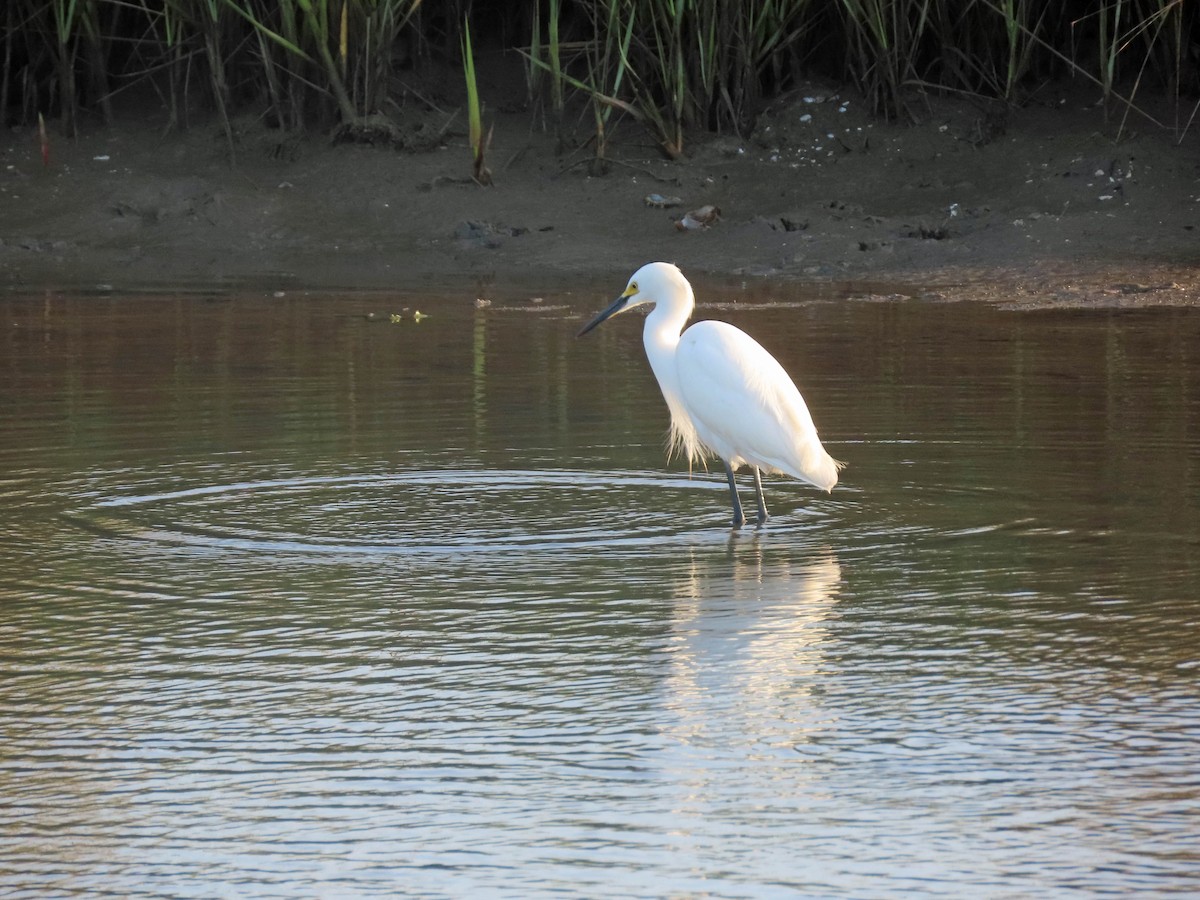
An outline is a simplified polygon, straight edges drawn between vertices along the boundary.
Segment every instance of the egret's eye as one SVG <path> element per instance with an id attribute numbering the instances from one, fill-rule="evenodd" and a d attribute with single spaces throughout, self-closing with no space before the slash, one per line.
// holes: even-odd
<path id="1" fill-rule="evenodd" d="M 639 290 L 637 283 L 633 282 L 630 286 L 631 293 L 637 293 Z"/>

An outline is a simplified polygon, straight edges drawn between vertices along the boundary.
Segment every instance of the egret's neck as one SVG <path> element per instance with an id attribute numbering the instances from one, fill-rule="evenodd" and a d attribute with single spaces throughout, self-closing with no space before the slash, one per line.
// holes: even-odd
<path id="1" fill-rule="evenodd" d="M 683 329 L 692 311 L 693 303 L 689 290 L 685 303 L 657 303 L 646 319 L 643 334 L 643 340 L 648 359 L 659 383 L 665 392 L 671 387 L 673 393 L 677 392 L 676 384 L 677 380 L 674 363 L 674 355 Z"/>
<path id="2" fill-rule="evenodd" d="M 684 295 L 669 303 L 657 303 L 646 319 L 643 336 L 647 357 L 669 409 L 671 421 L 668 442 L 668 456 L 679 453 L 688 459 L 689 464 L 702 457 L 703 451 L 693 422 L 683 401 L 675 356 L 683 329 L 694 305 L 689 286 Z"/>

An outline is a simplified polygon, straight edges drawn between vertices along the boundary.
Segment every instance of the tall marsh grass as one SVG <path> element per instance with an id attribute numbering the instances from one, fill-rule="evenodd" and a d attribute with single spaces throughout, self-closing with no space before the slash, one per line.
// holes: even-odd
<path id="1" fill-rule="evenodd" d="M 474 53 L 471 41 L 469 22 L 464 22 L 462 37 L 462 52 L 467 100 L 468 140 L 472 155 L 472 172 L 474 180 L 482 186 L 492 185 L 492 175 L 486 164 L 486 154 L 490 138 L 490 132 L 485 136 L 483 129 L 482 110 L 474 62 Z"/>
<path id="2" fill-rule="evenodd" d="M 40 113 L 57 119 L 59 130 L 72 135 L 82 119 L 101 123 L 113 117 L 112 97 L 139 85 L 157 92 L 169 128 L 215 116 L 232 140 L 230 116 L 249 112 L 282 129 L 330 131 L 397 112 L 396 75 L 407 67 L 462 67 L 467 23 L 476 33 L 472 64 L 513 50 L 524 54 L 531 104 L 548 112 L 561 130 L 568 108 L 583 110 L 601 160 L 615 116 L 640 121 L 668 157 L 684 153 L 686 134 L 695 129 L 745 133 L 765 104 L 809 75 L 852 83 L 880 114 L 900 118 L 920 113 L 913 99 L 928 91 L 951 91 L 1019 104 L 1049 80 L 1069 76 L 1093 87 L 1106 106 L 1126 117 L 1150 89 L 1174 99 L 1177 112 L 1200 92 L 1200 4 L 1194 0 L 530 0 L 491 5 L 449 0 L 5 0 L 0 97 L 5 124 L 33 123 Z"/>

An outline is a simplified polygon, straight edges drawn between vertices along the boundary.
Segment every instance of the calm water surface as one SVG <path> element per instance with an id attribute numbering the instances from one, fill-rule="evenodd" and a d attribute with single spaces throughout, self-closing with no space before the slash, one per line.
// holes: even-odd
<path id="1" fill-rule="evenodd" d="M 752 297 L 708 288 L 701 315 L 728 319 L 759 336 L 797 378 L 832 453 L 850 464 L 832 497 L 778 478 L 768 482 L 769 527 L 730 533 L 723 479 L 663 461 L 666 412 L 643 357 L 637 316 L 622 317 L 580 342 L 571 335 L 616 284 L 596 292 L 501 297 L 481 310 L 467 287 L 458 296 L 10 297 L 0 299 L 0 887 L 4 896 L 248 896 L 1009 897 L 1200 892 L 1200 314 L 1184 310 L 1019 313 L 952 304 L 874 302 L 759 288 Z"/>

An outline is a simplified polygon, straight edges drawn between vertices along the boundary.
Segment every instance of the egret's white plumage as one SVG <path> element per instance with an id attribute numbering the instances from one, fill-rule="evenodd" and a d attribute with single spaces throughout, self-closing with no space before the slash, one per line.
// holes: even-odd
<path id="1" fill-rule="evenodd" d="M 744 521 L 732 473 L 745 464 L 754 468 L 759 523 L 767 518 L 758 470 L 789 475 L 828 492 L 833 489 L 842 466 L 825 451 L 803 398 L 783 367 L 753 338 L 727 322 L 701 321 L 683 330 L 694 308 L 694 293 L 677 266 L 655 261 L 636 271 L 618 300 L 580 331 L 581 336 L 609 317 L 641 304 L 654 304 L 645 321 L 643 337 L 646 354 L 670 410 L 670 446 L 693 463 L 711 453 L 724 461 L 734 508 L 734 525 L 742 525 Z"/>

